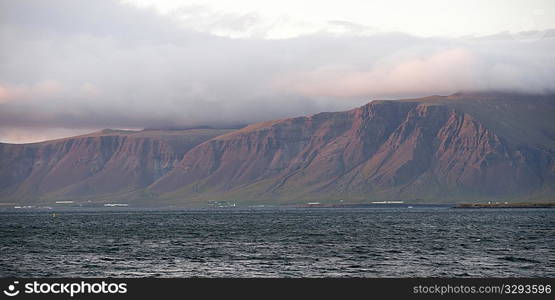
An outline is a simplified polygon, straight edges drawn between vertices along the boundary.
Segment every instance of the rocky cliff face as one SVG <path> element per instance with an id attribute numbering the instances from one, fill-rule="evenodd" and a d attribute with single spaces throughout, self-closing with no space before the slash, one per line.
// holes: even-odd
<path id="1" fill-rule="evenodd" d="M 505 201 L 553 200 L 555 193 L 555 97 L 506 94 L 467 94 L 396 101 L 375 101 L 353 110 L 258 123 L 238 130 L 208 130 L 120 132 L 112 131 L 35 144 L 17 145 L 0 144 L 0 201 L 26 203 L 60 200 L 95 201 L 100 202 L 121 199 L 138 204 L 206 205 L 207 201 L 228 201 L 256 204 L 304 203 L 311 201 L 326 203 L 348 203 L 387 200 L 403 200 L 408 202 Z"/>
<path id="2" fill-rule="evenodd" d="M 73 200 L 90 197 L 97 198 L 106 195 L 113 196 L 119 194 L 131 193 L 146 187 L 172 169 L 175 163 L 181 160 L 185 152 L 199 144 L 226 131 L 208 130 L 167 131 L 143 131 L 139 132 L 107 130 L 82 136 L 40 143 L 16 145 L 0 144 L 0 195 L 4 201 L 25 202 L 35 202 L 46 199 Z"/>
<path id="3" fill-rule="evenodd" d="M 481 122 L 482 115 L 474 113 L 479 103 L 486 101 L 483 109 L 493 109 L 501 104 L 518 106 L 523 103 L 512 103 L 501 95 L 464 95 L 401 101 L 377 101 L 347 112 L 329 113 L 257 124 L 213 139 L 189 151 L 174 169 L 150 186 L 151 191 L 171 198 L 188 199 L 193 202 L 214 199 L 255 202 L 261 202 L 265 199 L 282 202 L 295 202 L 309 200 L 336 202 L 342 200 L 353 202 L 380 200 L 443 201 L 498 199 L 517 199 L 524 200 L 553 194 L 555 183 L 553 153 L 553 126 L 549 122 L 545 127 L 524 129 L 532 131 L 543 130 L 542 138 L 528 141 L 498 134 L 496 122 L 490 119 L 499 118 L 490 114 L 488 122 Z M 510 100 L 524 102 L 555 113 L 553 98 L 526 99 Z M 508 124 L 512 120 L 501 120 Z"/>

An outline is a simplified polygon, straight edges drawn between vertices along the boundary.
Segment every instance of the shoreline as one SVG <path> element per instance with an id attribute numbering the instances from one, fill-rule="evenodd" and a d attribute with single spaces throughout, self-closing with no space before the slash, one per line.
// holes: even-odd
<path id="1" fill-rule="evenodd" d="M 454 206 L 454 208 L 555 208 L 555 202 L 538 202 L 534 203 L 461 203 Z"/>

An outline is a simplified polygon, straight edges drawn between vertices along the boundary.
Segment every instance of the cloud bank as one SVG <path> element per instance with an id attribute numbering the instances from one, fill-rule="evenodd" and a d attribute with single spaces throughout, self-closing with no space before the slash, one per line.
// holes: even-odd
<path id="1" fill-rule="evenodd" d="M 14 139 L 13 131 L 51 131 L 62 132 L 106 128 L 185 127 L 205 125 L 226 126 L 327 111 L 346 109 L 380 98 L 390 99 L 438 94 L 448 94 L 463 90 L 499 90 L 538 93 L 552 92 L 555 75 L 555 39 L 552 31 L 515 36 L 507 33 L 483 38 L 421 38 L 399 33 L 326 32 L 286 39 L 243 38 L 235 39 L 215 36 L 184 25 L 173 15 L 160 15 L 154 10 L 135 8 L 112 0 L 0 1 L 0 140 L 28 141 L 24 138 Z M 217 26 L 239 27 L 249 31 L 249 26 L 256 26 L 256 15 L 228 16 L 217 14 Z M 210 19 L 210 12 L 200 9 L 204 22 Z"/>

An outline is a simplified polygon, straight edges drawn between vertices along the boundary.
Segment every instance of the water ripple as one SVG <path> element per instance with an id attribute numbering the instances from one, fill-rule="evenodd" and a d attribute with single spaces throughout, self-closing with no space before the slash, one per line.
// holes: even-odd
<path id="1" fill-rule="evenodd" d="M 60 212 L 55 219 L 46 213 L 0 213 L 0 233 L 1 239 L 0 276 L 37 277 L 308 277 L 555 277 L 555 211 L 546 209 L 480 210 L 430 209 L 297 209 L 293 210 L 164 211 L 152 212 L 139 211 L 119 212 Z"/>

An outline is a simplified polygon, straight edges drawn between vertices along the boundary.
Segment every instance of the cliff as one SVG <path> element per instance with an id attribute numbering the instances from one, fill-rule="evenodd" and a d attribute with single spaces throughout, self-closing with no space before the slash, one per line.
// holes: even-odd
<path id="1" fill-rule="evenodd" d="M 202 142 L 228 131 L 224 130 L 198 129 L 200 130 L 166 131 L 129 131 L 107 130 L 81 136 L 31 144 L 0 144 L 0 196 L 3 202 L 33 203 L 48 200 L 78 200 L 79 198 L 97 200 L 105 195 L 110 197 L 123 196 L 135 197 L 137 193 L 171 170 L 175 164 L 181 160 L 185 152 Z"/>
<path id="2" fill-rule="evenodd" d="M 444 97 L 435 97 L 398 101 L 374 101 L 365 106 L 344 112 L 328 113 L 256 124 L 215 138 L 194 148 L 167 174 L 150 186 L 149 190 L 166 198 L 195 203 L 214 199 L 253 203 L 273 202 L 290 203 L 305 201 L 334 202 L 365 202 L 375 200 L 400 200 L 420 202 L 478 201 L 485 199 L 541 199 L 552 197 L 555 185 L 554 143 L 555 127 L 552 118 L 555 112 L 555 102 L 552 96 L 465 93 Z"/>
<path id="3" fill-rule="evenodd" d="M 409 202 L 481 202 L 499 199 L 505 201 L 553 201 L 555 194 L 555 96 L 502 93 L 459 93 L 454 95 L 390 101 L 380 100 L 348 111 L 332 112 L 253 124 L 238 130 L 196 129 L 188 130 L 104 131 L 82 136 L 40 143 L 19 145 L 0 144 L 0 203 L 48 203 L 58 200 L 103 202 L 124 201 L 138 205 L 161 205 L 206 206 L 209 201 L 226 201 L 244 204 L 296 204 L 309 202 L 332 203 L 363 203 L 371 201 L 398 200 Z"/>

